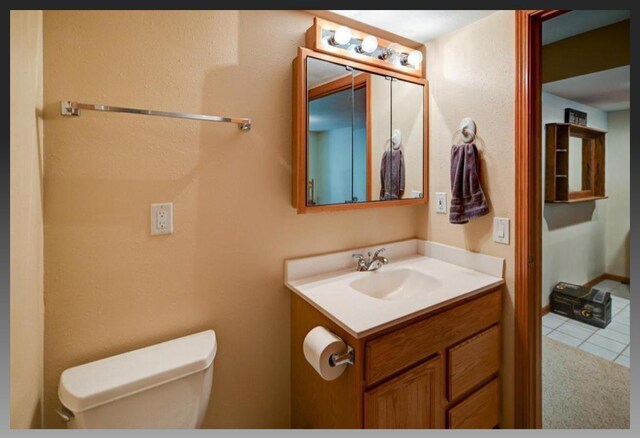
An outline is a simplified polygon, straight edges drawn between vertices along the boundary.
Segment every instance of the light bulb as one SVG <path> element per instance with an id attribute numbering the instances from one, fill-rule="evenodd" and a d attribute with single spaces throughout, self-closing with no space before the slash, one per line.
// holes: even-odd
<path id="1" fill-rule="evenodd" d="M 408 64 L 413 66 L 416 67 L 422 62 L 423 56 L 421 52 L 417 50 L 413 50 L 407 57 L 406 55 L 406 61 L 403 62 L 404 65 Z"/>
<path id="2" fill-rule="evenodd" d="M 372 53 L 376 50 L 378 46 L 378 42 L 376 37 L 369 35 L 362 40 L 362 42 L 357 51 L 360 53 Z"/>
<path id="3" fill-rule="evenodd" d="M 350 42 L 351 38 L 351 32 L 349 28 L 345 26 L 341 26 L 336 29 L 333 36 L 332 41 L 335 45 L 344 45 Z"/>

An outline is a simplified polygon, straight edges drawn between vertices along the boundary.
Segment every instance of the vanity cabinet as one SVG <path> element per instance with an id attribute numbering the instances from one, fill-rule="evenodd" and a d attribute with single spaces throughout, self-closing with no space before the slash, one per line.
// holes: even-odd
<path id="1" fill-rule="evenodd" d="M 501 289 L 497 288 L 476 293 L 430 309 L 423 313 L 357 337 L 352 335 L 296 294 L 292 294 L 292 383 L 292 426 L 296 428 L 493 428 L 498 426 L 500 415 L 500 372 L 501 338 L 500 333 Z M 319 324 L 333 332 L 354 348 L 355 362 L 339 377 L 332 381 L 324 381 L 305 360 L 302 350 L 303 341 L 308 331 Z"/>

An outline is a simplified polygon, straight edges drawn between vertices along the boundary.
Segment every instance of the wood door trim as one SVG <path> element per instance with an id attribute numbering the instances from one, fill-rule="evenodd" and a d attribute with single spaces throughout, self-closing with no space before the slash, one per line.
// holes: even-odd
<path id="1" fill-rule="evenodd" d="M 367 201 L 372 201 L 372 177 L 373 169 L 372 165 L 373 161 L 372 138 L 372 122 L 373 124 L 372 111 L 373 106 L 372 103 L 373 95 L 371 74 L 366 73 L 366 87 L 365 91 L 366 95 L 366 133 L 367 143 L 366 166 L 367 171 L 366 174 L 367 181 L 366 182 L 366 195 Z"/>
<path id="2" fill-rule="evenodd" d="M 540 291 L 541 279 L 541 223 L 542 219 L 541 164 L 541 96 L 542 22 L 567 12 L 560 10 L 516 10 L 515 17 L 516 88 L 515 93 L 515 179 L 515 329 L 514 380 L 515 428 L 541 428 L 541 299 Z"/>
<path id="3" fill-rule="evenodd" d="M 352 87 L 355 90 L 368 86 L 370 74 L 365 72 L 356 76 L 345 75 L 337 79 L 320 84 L 308 90 L 308 100 L 310 101 L 332 94 L 345 90 Z"/>

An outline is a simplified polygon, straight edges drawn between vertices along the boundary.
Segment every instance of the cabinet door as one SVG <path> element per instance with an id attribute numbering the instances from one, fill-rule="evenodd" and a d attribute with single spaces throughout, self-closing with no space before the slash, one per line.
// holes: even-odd
<path id="1" fill-rule="evenodd" d="M 365 428 L 379 428 L 394 429 L 443 428 L 444 414 L 442 407 L 442 394 L 443 390 L 442 373 L 442 362 L 439 355 L 432 359 L 365 393 Z"/>

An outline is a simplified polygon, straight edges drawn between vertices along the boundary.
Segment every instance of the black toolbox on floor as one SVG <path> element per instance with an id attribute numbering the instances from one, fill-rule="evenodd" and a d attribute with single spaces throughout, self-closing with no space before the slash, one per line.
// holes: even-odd
<path id="1" fill-rule="evenodd" d="M 610 292 L 605 292 L 597 289 L 561 282 L 554 287 L 550 297 L 550 307 L 553 312 L 597 327 L 604 328 L 611 322 L 611 309 L 612 303 Z"/>

